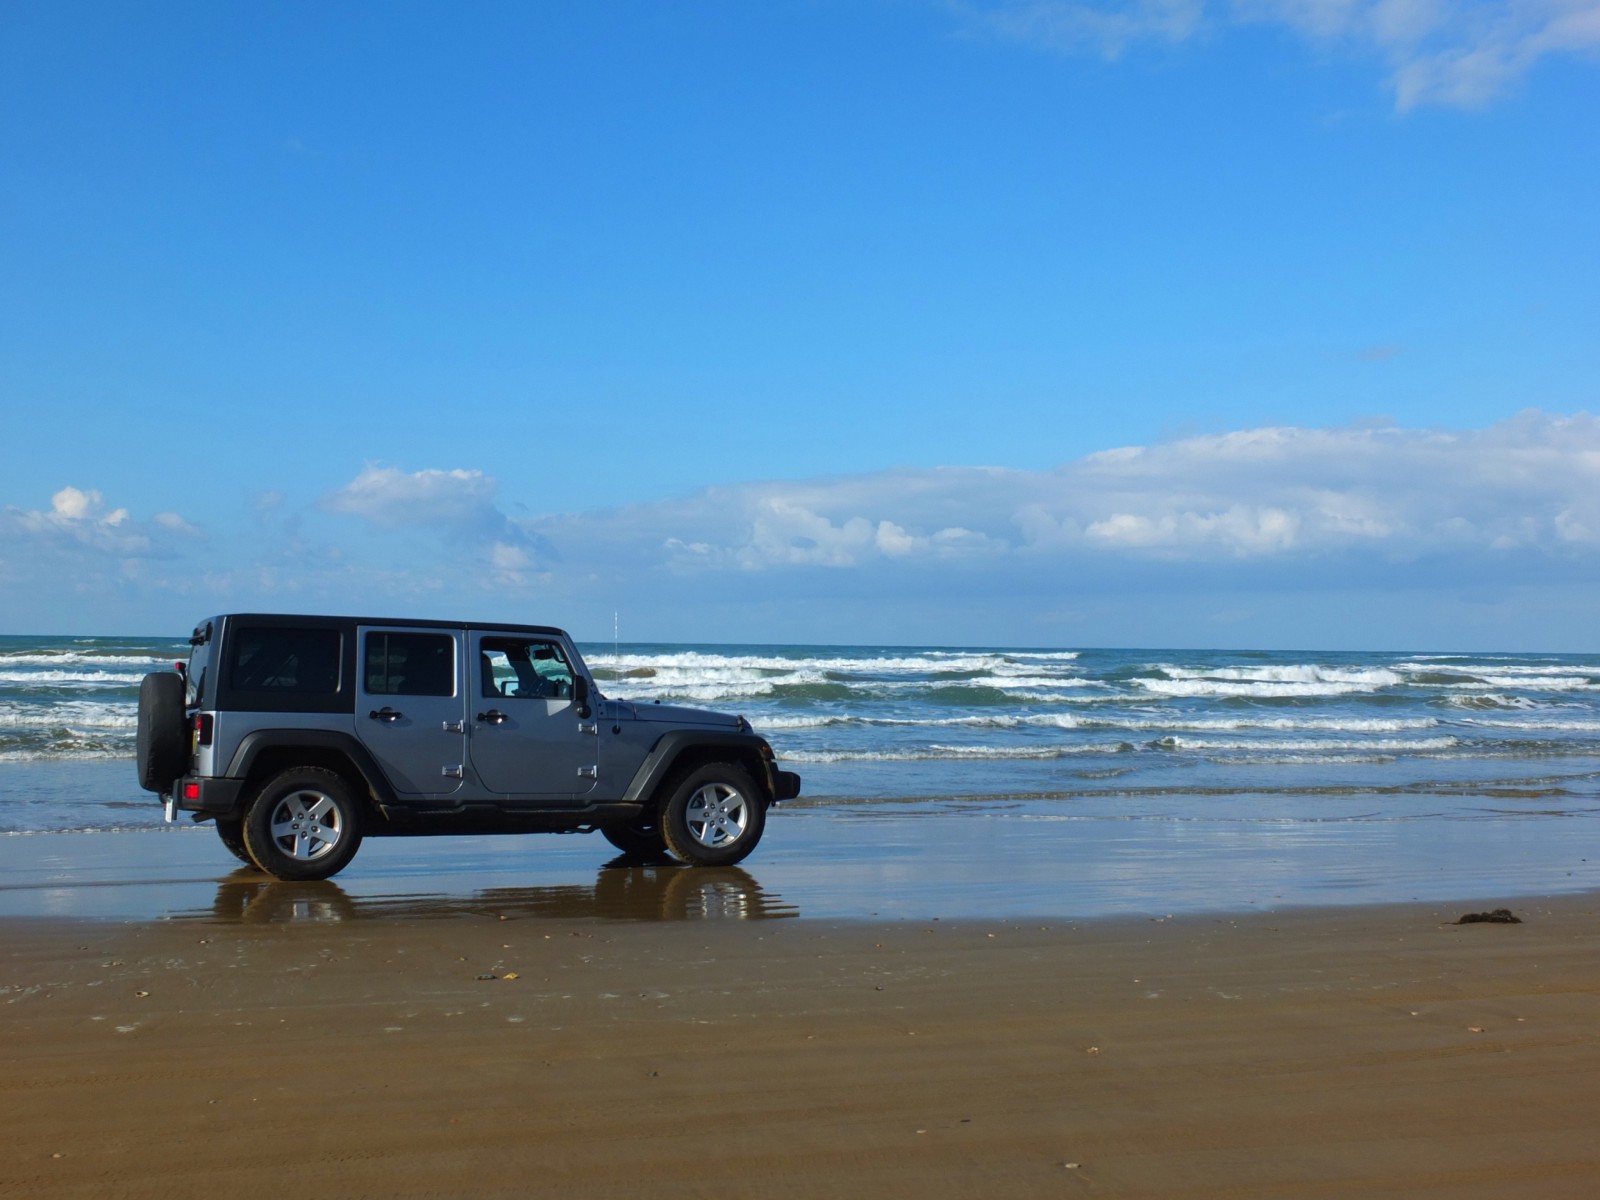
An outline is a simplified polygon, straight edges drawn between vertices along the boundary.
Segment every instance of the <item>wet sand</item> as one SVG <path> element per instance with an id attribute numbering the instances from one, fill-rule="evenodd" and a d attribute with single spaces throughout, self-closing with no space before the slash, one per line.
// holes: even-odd
<path id="1" fill-rule="evenodd" d="M 1351 796 L 1292 816 L 1266 800 L 1164 797 L 1162 809 L 1135 817 L 1117 810 L 1012 798 L 818 806 L 801 804 L 774 810 L 760 848 L 722 888 L 809 919 L 988 919 L 1183 914 L 1394 902 L 1486 903 L 1516 896 L 1580 893 L 1600 887 L 1600 812 L 1511 811 L 1493 799 L 1455 805 L 1456 816 L 1373 816 L 1378 798 Z M 668 916 L 690 888 L 667 877 L 619 879 L 608 865 L 616 854 L 598 835 L 369 839 L 337 881 L 342 909 L 360 914 L 470 910 L 488 899 L 545 915 Z M 0 915 L 157 919 L 236 907 L 241 893 L 229 874 L 238 865 L 207 826 L 156 826 L 142 831 L 0 835 Z"/>
<path id="2" fill-rule="evenodd" d="M 627 919 L 485 893 L 454 906 L 375 905 L 342 891 L 257 888 L 239 876 L 242 900 L 156 921 L 106 922 L 13 917 L 0 922 L 0 1196 L 1032 1197 L 1062 1195 L 1226 1197 L 1589 1197 L 1600 1184 L 1600 897 L 1512 901 L 1522 925 L 1448 924 L 1476 905 L 1386 905 L 1264 914 L 1022 921 L 760 919 L 729 889 L 698 889 L 700 921 Z"/>

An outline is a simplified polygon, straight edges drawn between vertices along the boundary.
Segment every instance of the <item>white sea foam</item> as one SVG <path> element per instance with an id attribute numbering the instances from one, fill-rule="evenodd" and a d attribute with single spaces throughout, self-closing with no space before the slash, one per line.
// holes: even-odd
<path id="1" fill-rule="evenodd" d="M 655 699 L 688 700 L 708 703 L 767 697 L 775 693 L 775 681 L 758 680 L 730 681 L 716 683 L 666 682 L 625 680 L 606 685 L 606 694 L 617 699 L 646 703 Z"/>
<path id="2" fill-rule="evenodd" d="M 1181 679 L 1138 679 L 1133 681 L 1152 694 L 1176 698 L 1303 698 L 1328 697 L 1371 692 L 1375 688 L 1368 683 L 1325 681 L 1318 682 L 1268 681 L 1235 681 L 1207 678 L 1185 678 Z"/>
<path id="3" fill-rule="evenodd" d="M 844 727 L 928 728 L 957 727 L 1007 729 L 1032 728 L 1054 728 L 1064 730 L 1098 730 L 1212 732 L 1264 731 L 1301 732 L 1392 733 L 1436 728 L 1441 722 L 1435 717 L 1376 719 L 1316 717 L 1292 718 L 1219 718 L 1082 716 L 1072 713 L 1055 712 L 1038 714 L 1005 714 L 932 718 L 892 718 L 851 714 L 762 716 L 754 722 L 759 729 L 792 731 Z"/>
<path id="4" fill-rule="evenodd" d="M 726 655 L 697 651 L 663 654 L 597 654 L 585 656 L 591 666 L 610 670 L 672 672 L 694 675 L 727 670 L 770 672 L 780 674 L 823 671 L 841 674 L 867 675 L 905 673 L 942 674 L 957 672 L 993 671 L 1005 667 L 1004 655 L 996 653 L 943 653 L 875 658 L 870 656 L 834 657 L 826 655 L 804 658 L 769 655 Z"/>
<path id="5" fill-rule="evenodd" d="M 1550 732 L 1577 732 L 1600 733 L 1600 720 L 1572 720 L 1525 718 L 1510 720 L 1498 720 L 1487 718 L 1460 718 L 1460 724 L 1480 728 Z"/>
<path id="6" fill-rule="evenodd" d="M 1537 678 L 1543 676 L 1570 676 L 1582 670 L 1571 665 L 1521 665 L 1499 662 L 1490 663 L 1409 661 L 1395 665 L 1397 669 L 1421 673 L 1437 672 L 1443 674 Z M 1600 668 L 1593 673 L 1600 676 Z"/>
<path id="7" fill-rule="evenodd" d="M 14 671 L 0 670 L 0 684 L 12 686 L 31 686 L 73 684 L 122 687 L 139 684 L 144 678 L 143 674 L 121 672 L 48 669 L 44 670 Z"/>
<path id="8" fill-rule="evenodd" d="M 1453 694 L 1443 698 L 1450 706 L 1477 709 L 1489 708 L 1530 709 L 1544 707 L 1529 697 L 1496 693 Z"/>
<path id="9" fill-rule="evenodd" d="M 1005 690 L 1024 688 L 1076 688 L 1105 686 L 1099 681 L 1079 676 L 1006 675 L 981 675 L 964 682 L 967 686 L 985 686 Z"/>
<path id="10" fill-rule="evenodd" d="M 1395 753 L 1435 751 L 1453 748 L 1460 744 L 1458 739 L 1452 736 L 1412 739 L 1393 739 L 1379 738 L 1347 741 L 1324 739 L 1284 740 L 1272 739 L 1217 739 L 1168 736 L 1157 740 L 1154 744 L 1159 749 L 1210 752 L 1270 752 L 1280 754 L 1332 754 L 1346 751 Z"/>
<path id="11" fill-rule="evenodd" d="M 1129 752 L 1135 748 L 1129 742 L 1075 745 L 1027 746 L 974 745 L 970 746 L 936 745 L 895 750 L 797 749 L 784 752 L 785 762 L 810 763 L 972 761 L 1050 760 L 1085 755 L 1103 755 Z"/>
<path id="12" fill-rule="evenodd" d="M 1485 675 L 1474 681 L 1437 685 L 1457 689 L 1486 689 L 1491 688 L 1528 689 L 1538 691 L 1597 690 L 1588 677 L 1547 675 L 1528 677 L 1500 674 L 1496 675 Z"/>
<path id="13" fill-rule="evenodd" d="M 131 730 L 137 727 L 137 708 L 131 704 L 102 704 L 85 701 L 64 701 L 45 706 L 0 702 L 0 729 L 114 729 Z"/>
<path id="14" fill-rule="evenodd" d="M 106 654 L 46 651 L 0 652 L 0 669 L 16 666 L 35 667 L 105 666 L 109 667 L 136 666 L 154 670 L 170 665 L 174 658 L 142 655 Z"/>
<path id="15" fill-rule="evenodd" d="M 1256 682 L 1276 684 L 1319 684 L 1358 685 L 1369 688 L 1392 686 L 1403 682 L 1400 674 L 1386 668 L 1337 668 L 1305 664 L 1223 668 L 1187 668 L 1165 664 L 1160 668 L 1171 680 L 1195 680 L 1237 682 Z"/>
<path id="16" fill-rule="evenodd" d="M 51 746 L 34 749 L 0 751 L 0 763 L 15 763 L 112 760 L 128 758 L 128 748 L 122 745 L 100 746 L 80 745 L 60 747 Z"/>
<path id="17" fill-rule="evenodd" d="M 1287 718 L 1133 718 L 1094 717 L 1081 722 L 1084 726 L 1144 730 L 1176 730 L 1196 732 L 1226 732 L 1256 730 L 1291 732 L 1389 733 L 1432 728 L 1439 726 L 1439 719 L 1430 717 L 1385 719 L 1317 717 Z"/>

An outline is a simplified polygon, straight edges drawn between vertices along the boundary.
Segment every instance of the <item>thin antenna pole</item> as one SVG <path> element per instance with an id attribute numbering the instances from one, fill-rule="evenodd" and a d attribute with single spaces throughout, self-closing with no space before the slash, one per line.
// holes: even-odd
<path id="1" fill-rule="evenodd" d="M 620 681 L 622 677 L 620 654 L 619 613 L 614 609 L 614 668 L 616 672 L 616 678 Z"/>

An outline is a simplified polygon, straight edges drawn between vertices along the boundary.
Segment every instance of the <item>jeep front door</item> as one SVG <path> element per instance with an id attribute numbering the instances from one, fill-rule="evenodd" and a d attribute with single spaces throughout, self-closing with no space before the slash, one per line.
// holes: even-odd
<path id="1" fill-rule="evenodd" d="M 450 631 L 372 627 L 359 628 L 361 674 L 357 699 L 356 727 L 359 736 L 378 763 L 400 798 L 449 795 L 461 787 L 464 773 L 466 698 L 462 680 L 462 635 Z"/>
<path id="2" fill-rule="evenodd" d="M 594 719 L 579 718 L 574 693 L 574 669 L 558 640 L 528 635 L 484 633 L 471 634 L 472 687 L 470 761 L 483 787 L 504 796 L 529 798 L 542 805 L 578 804 L 597 783 L 598 741 Z"/>

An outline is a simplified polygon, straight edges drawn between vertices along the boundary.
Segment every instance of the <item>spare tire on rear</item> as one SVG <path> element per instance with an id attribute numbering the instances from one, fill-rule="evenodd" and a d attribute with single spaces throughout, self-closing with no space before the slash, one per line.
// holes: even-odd
<path id="1" fill-rule="evenodd" d="M 187 730 L 185 718 L 185 686 L 183 677 L 174 670 L 147 674 L 141 684 L 136 739 L 136 755 L 140 786 L 149 791 L 165 794 L 184 772 L 187 746 Z"/>

